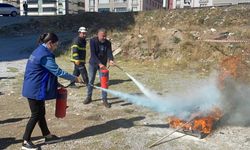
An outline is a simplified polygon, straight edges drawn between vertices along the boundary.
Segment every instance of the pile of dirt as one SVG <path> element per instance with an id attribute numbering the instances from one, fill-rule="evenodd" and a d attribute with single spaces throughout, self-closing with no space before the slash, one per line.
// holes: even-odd
<path id="1" fill-rule="evenodd" d="M 123 55 L 146 60 L 153 60 L 155 61 L 165 59 L 165 66 L 177 66 L 181 69 L 188 67 L 204 70 L 209 70 L 217 65 L 223 57 L 234 55 L 239 55 L 246 56 L 249 50 L 248 45 L 250 41 L 250 19 L 249 21 L 250 14 L 247 13 L 250 9 L 249 5 L 238 5 L 240 6 L 196 9 L 185 9 L 169 11 L 165 11 L 143 12 L 136 16 L 136 23 L 134 27 L 131 31 L 125 38 L 123 45 Z M 248 59 L 243 61 L 249 63 Z M 214 41 L 208 41 L 210 40 L 216 40 Z"/>

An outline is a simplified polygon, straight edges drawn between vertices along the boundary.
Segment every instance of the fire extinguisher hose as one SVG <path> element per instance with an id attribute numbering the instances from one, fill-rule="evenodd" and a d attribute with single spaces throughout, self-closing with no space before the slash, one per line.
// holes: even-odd
<path id="1" fill-rule="evenodd" d="M 117 67 L 117 68 L 125 73 L 127 72 L 119 66 L 115 64 L 114 66 Z"/>
<path id="2" fill-rule="evenodd" d="M 59 85 L 63 88 L 67 88 L 75 83 L 75 81 L 71 81 L 68 85 L 65 86 L 59 83 Z"/>

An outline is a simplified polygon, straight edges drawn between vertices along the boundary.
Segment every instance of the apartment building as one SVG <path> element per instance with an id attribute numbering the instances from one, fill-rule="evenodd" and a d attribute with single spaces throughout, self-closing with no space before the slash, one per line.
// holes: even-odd
<path id="1" fill-rule="evenodd" d="M 250 0 L 168 0 L 168 9 L 184 8 L 193 7 L 202 7 L 215 6 L 232 5 L 239 4 L 250 3 Z"/>
<path id="2" fill-rule="evenodd" d="M 21 15 L 24 15 L 23 6 L 24 1 L 27 1 L 28 5 L 28 15 L 32 16 L 36 15 L 59 15 L 72 14 L 76 14 L 84 12 L 85 4 L 84 0 L 20 0 L 20 11 Z"/>
<path id="3" fill-rule="evenodd" d="M 187 8 L 190 7 L 203 7 L 212 6 L 213 4 L 213 0 L 169 0 L 168 3 L 169 4 L 168 7 L 170 9 Z"/>
<path id="4" fill-rule="evenodd" d="M 250 0 L 213 0 L 213 6 L 219 6 L 228 5 L 243 4 L 247 4 L 248 3 L 249 5 L 250 1 Z"/>
<path id="5" fill-rule="evenodd" d="M 26 1 L 28 5 L 28 15 L 31 16 L 35 16 L 42 15 L 40 16 L 47 15 L 62 15 L 66 14 L 66 5 L 65 0 L 20 0 L 20 15 L 24 15 L 23 4 Z"/>
<path id="6" fill-rule="evenodd" d="M 85 0 L 85 11 L 92 12 L 123 12 L 134 11 L 138 11 L 149 10 L 158 9 L 162 8 L 162 0 Z"/>

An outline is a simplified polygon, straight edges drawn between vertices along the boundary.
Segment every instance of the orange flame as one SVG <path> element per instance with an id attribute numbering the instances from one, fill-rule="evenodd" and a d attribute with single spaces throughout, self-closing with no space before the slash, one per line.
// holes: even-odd
<path id="1" fill-rule="evenodd" d="M 169 125 L 173 128 L 180 128 L 184 130 L 185 131 L 197 131 L 201 133 L 207 134 L 211 133 L 216 121 L 217 121 L 222 117 L 223 113 L 219 108 L 215 107 L 211 112 L 206 115 L 202 114 L 202 112 L 197 112 L 191 115 L 191 118 L 195 118 L 192 121 L 188 122 L 184 120 L 182 120 L 176 117 L 170 117 Z M 239 76 L 239 66 L 241 62 L 241 56 L 231 56 L 226 58 L 221 62 L 220 67 L 220 72 L 218 78 L 219 85 L 220 89 L 224 89 L 224 83 L 226 78 L 231 77 L 235 79 Z"/>
<path id="2" fill-rule="evenodd" d="M 238 67 L 240 63 L 241 59 L 241 56 L 232 56 L 225 58 L 221 63 L 220 67 L 219 82 L 219 86 L 222 90 L 224 87 L 224 83 L 225 79 L 231 76 L 232 77 L 235 79 L 238 77 Z"/>
<path id="3" fill-rule="evenodd" d="M 207 134 L 211 133 L 212 130 L 214 126 L 214 123 L 219 120 L 222 116 L 222 113 L 220 109 L 218 108 L 214 108 L 214 110 L 208 114 L 209 115 L 202 117 L 204 116 L 199 116 L 194 118 L 190 123 L 187 123 L 187 121 L 179 119 L 176 117 L 171 117 L 170 120 L 170 127 L 174 128 L 178 128 L 180 127 L 185 131 L 198 131 L 202 133 Z M 199 115 L 201 115 L 200 112 Z"/>

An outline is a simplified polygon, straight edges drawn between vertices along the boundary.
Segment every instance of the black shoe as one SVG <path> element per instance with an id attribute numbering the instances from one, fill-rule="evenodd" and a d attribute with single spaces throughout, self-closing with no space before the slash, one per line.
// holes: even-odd
<path id="1" fill-rule="evenodd" d="M 63 140 L 63 139 L 58 137 L 55 135 L 49 135 L 45 137 L 45 144 L 49 144 L 59 142 Z"/>
<path id="2" fill-rule="evenodd" d="M 38 147 L 34 145 L 31 141 L 24 141 L 22 145 L 22 146 L 21 150 L 38 150 Z"/>
<path id="3" fill-rule="evenodd" d="M 111 104 L 109 103 L 105 100 L 104 99 L 103 104 L 106 108 L 111 108 Z"/>
<path id="4" fill-rule="evenodd" d="M 86 97 L 86 98 L 83 102 L 83 104 L 88 104 L 92 101 L 91 97 Z"/>

